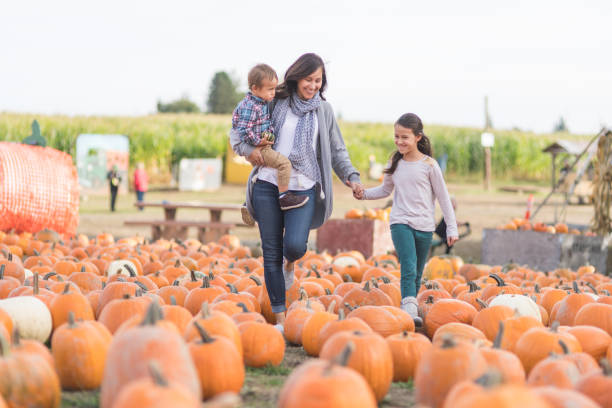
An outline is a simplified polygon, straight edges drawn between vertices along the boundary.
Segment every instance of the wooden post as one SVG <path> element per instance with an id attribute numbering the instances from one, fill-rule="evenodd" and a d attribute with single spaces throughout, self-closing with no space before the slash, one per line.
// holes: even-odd
<path id="1" fill-rule="evenodd" d="M 484 148 L 485 158 L 485 175 L 484 184 L 485 190 L 490 191 L 491 187 L 491 148 L 487 146 L 487 147 Z"/>
<path id="2" fill-rule="evenodd" d="M 556 189 L 556 153 L 552 153 L 552 191 L 554 192 Z"/>

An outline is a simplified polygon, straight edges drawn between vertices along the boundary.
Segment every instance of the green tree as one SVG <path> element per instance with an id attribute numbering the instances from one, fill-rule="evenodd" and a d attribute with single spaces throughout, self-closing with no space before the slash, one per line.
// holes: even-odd
<path id="1" fill-rule="evenodd" d="M 210 85 L 208 100 L 207 102 L 208 112 L 220 114 L 232 113 L 237 103 L 245 96 L 237 91 L 237 81 L 233 80 L 225 71 L 220 71 L 215 74 Z"/>
<path id="2" fill-rule="evenodd" d="M 568 132 L 568 128 L 567 127 L 564 119 L 562 115 L 554 126 L 553 131 L 554 132 Z"/>
<path id="3" fill-rule="evenodd" d="M 160 101 L 157 102 L 157 109 L 158 113 L 178 113 L 182 112 L 189 113 L 196 113 L 201 112 L 197 104 L 190 100 L 185 96 L 183 97 L 175 101 L 167 103 L 163 103 Z"/>

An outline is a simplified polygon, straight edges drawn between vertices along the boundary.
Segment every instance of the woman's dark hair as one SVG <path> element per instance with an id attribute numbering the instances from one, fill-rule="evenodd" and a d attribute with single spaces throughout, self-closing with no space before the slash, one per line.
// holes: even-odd
<path id="1" fill-rule="evenodd" d="M 423 125 L 421 119 L 416 114 L 410 113 L 405 113 L 394 124 L 409 129 L 411 129 L 415 136 L 421 135 L 421 139 L 417 142 L 417 147 L 420 152 L 431 157 L 432 153 L 431 145 L 430 141 L 423 131 Z M 399 151 L 396 151 L 392 154 L 390 167 L 384 170 L 384 174 L 393 174 L 403 156 Z"/>
<path id="2" fill-rule="evenodd" d="M 276 98 L 281 99 L 285 99 L 297 91 L 297 82 L 302 79 L 307 77 L 319 68 L 322 68 L 322 81 L 319 93 L 321 99 L 325 100 L 324 95 L 323 96 L 327 83 L 324 61 L 316 54 L 312 53 L 306 53 L 299 57 L 287 70 L 284 77 L 284 81 L 276 88 Z"/>

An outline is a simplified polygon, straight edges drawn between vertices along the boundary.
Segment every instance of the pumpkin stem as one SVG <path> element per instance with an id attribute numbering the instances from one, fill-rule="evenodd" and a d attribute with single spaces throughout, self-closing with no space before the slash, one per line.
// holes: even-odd
<path id="1" fill-rule="evenodd" d="M 364 286 L 363 289 L 364 291 L 369 292 L 370 292 L 370 281 L 367 281 Z"/>
<path id="2" fill-rule="evenodd" d="M 70 283 L 66 283 L 64 288 L 62 294 L 68 294 L 70 291 Z"/>
<path id="3" fill-rule="evenodd" d="M 346 282 L 353 282 L 353 280 L 349 274 L 346 273 L 342 275 L 343 280 Z"/>
<path id="4" fill-rule="evenodd" d="M 472 281 L 468 281 L 467 284 L 469 288 L 469 293 L 473 293 L 480 289 L 480 288 L 476 283 Z"/>
<path id="5" fill-rule="evenodd" d="M 489 274 L 489 278 L 490 277 L 496 281 L 498 287 L 499 286 L 506 286 L 505 282 L 503 280 L 499 275 L 492 273 L 493 274 Z"/>
<path id="6" fill-rule="evenodd" d="M 344 309 L 341 308 L 339 311 L 338 316 L 338 320 L 344 320 L 345 318 L 345 314 Z"/>
<path id="7" fill-rule="evenodd" d="M 128 272 L 130 277 L 136 277 L 137 275 L 133 268 L 128 264 L 126 262 L 123 266 Z"/>
<path id="8" fill-rule="evenodd" d="M 18 327 L 14 327 L 12 334 L 12 342 L 14 347 L 16 347 L 20 346 L 20 338 L 21 340 L 20 333 Z"/>
<path id="9" fill-rule="evenodd" d="M 592 290 L 595 295 L 598 295 L 598 292 L 591 282 L 587 282 L 586 285 L 587 286 Z"/>
<path id="10" fill-rule="evenodd" d="M 8 341 L 3 334 L 0 333 L 0 356 L 3 357 L 7 357 L 11 355 L 11 353 L 10 346 Z"/>
<path id="11" fill-rule="evenodd" d="M 325 290 L 325 294 L 329 296 L 330 295 L 332 294 L 331 290 L 328 288 L 323 289 Z"/>
<path id="12" fill-rule="evenodd" d="M 610 362 L 607 358 L 603 358 L 600 360 L 600 364 L 603 370 L 604 375 L 609 376 L 607 377 L 612 377 L 612 368 L 610 364 Z"/>
<path id="13" fill-rule="evenodd" d="M 332 300 L 328 306 L 327 311 L 329 313 L 334 313 L 334 311 L 336 304 L 336 299 Z"/>
<path id="14" fill-rule="evenodd" d="M 573 281 L 572 283 L 572 287 L 575 293 L 581 293 L 581 291 L 579 289 L 578 285 L 576 281 Z"/>
<path id="15" fill-rule="evenodd" d="M 172 285 L 175 286 L 179 286 L 180 284 L 179 280 L 177 279 L 174 280 Z"/>
<path id="16" fill-rule="evenodd" d="M 139 287 L 143 292 L 147 292 L 148 290 L 148 288 L 141 282 L 137 280 L 132 283 L 134 283 L 139 286 Z"/>
<path id="17" fill-rule="evenodd" d="M 497 349 L 501 348 L 501 344 L 503 337 L 505 329 L 505 326 L 502 320 L 499 323 L 499 327 L 498 332 L 494 340 L 493 344 L 493 348 Z"/>
<path id="18" fill-rule="evenodd" d="M 177 268 L 181 266 L 180 260 L 178 259 L 177 259 L 174 266 L 175 267 Z"/>
<path id="19" fill-rule="evenodd" d="M 372 284 L 373 287 L 378 288 L 378 286 L 376 278 L 373 277 L 371 280 Z"/>
<path id="20" fill-rule="evenodd" d="M 537 282 L 534 286 L 534 292 L 538 294 L 541 293 L 540 287 L 538 283 Z"/>
<path id="21" fill-rule="evenodd" d="M 256 284 L 258 286 L 262 286 L 262 282 L 261 281 L 257 276 L 253 275 L 249 275 L 249 279 L 253 280 Z"/>
<path id="22" fill-rule="evenodd" d="M 170 299 L 170 304 L 176 306 L 177 304 L 176 299 L 174 295 L 171 295 L 169 301 Z"/>
<path id="23" fill-rule="evenodd" d="M 69 311 L 68 316 L 68 326 L 69 328 L 73 328 L 76 326 L 74 313 L 73 311 Z"/>
<path id="24" fill-rule="evenodd" d="M 550 329 L 551 331 L 556 333 L 558 330 L 558 328 L 560 325 L 559 321 L 556 320 L 551 324 Z"/>
<path id="25" fill-rule="evenodd" d="M 477 384 L 482 386 L 486 388 L 491 388 L 500 384 L 501 384 L 503 379 L 501 373 L 495 369 L 491 369 L 481 376 L 474 381 Z"/>
<path id="26" fill-rule="evenodd" d="M 488 307 L 488 306 L 484 301 L 479 298 L 476 298 L 475 300 L 483 309 Z"/>
<path id="27" fill-rule="evenodd" d="M 208 302 L 206 301 L 207 302 L 203 302 L 201 306 L 201 316 L 205 319 L 209 318 L 211 313 L 210 310 Z"/>
<path id="28" fill-rule="evenodd" d="M 433 304 L 434 302 L 434 297 L 433 295 L 429 295 L 425 302 L 427 304 Z"/>
<path id="29" fill-rule="evenodd" d="M 338 355 L 333 363 L 344 367 L 348 365 L 348 361 L 355 348 L 354 342 L 350 341 L 346 343 L 346 345 L 342 352 Z"/>
<path id="30" fill-rule="evenodd" d="M 154 384 L 160 387 L 168 387 L 168 381 L 164 376 L 161 371 L 161 367 L 159 365 L 156 360 L 151 360 L 148 365 L 148 369 L 151 376 L 153 380 Z"/>
<path id="31" fill-rule="evenodd" d="M 198 281 L 197 280 L 197 276 L 196 278 L 195 270 L 190 270 L 190 277 L 192 282 Z"/>
<path id="32" fill-rule="evenodd" d="M 131 297 L 129 293 L 126 293 L 122 295 L 122 299 L 130 299 L 130 297 Z M 137 289 L 135 293 L 135 296 L 138 296 L 138 293 L 139 289 Z"/>
<path id="33" fill-rule="evenodd" d="M 0 265 L 0 280 L 4 279 L 5 268 L 5 264 L 1 264 L 3 265 Z"/>
<path id="34" fill-rule="evenodd" d="M 567 345 L 563 340 L 559 339 L 558 342 L 560 345 L 562 349 L 563 354 L 565 355 L 570 354 L 570 351 Z"/>
<path id="35" fill-rule="evenodd" d="M 456 346 L 456 343 L 451 333 L 445 333 L 442 338 L 443 342 L 441 346 L 439 347 L 444 348 L 451 348 Z"/>
<path id="36" fill-rule="evenodd" d="M 81 268 L 80 272 L 86 272 L 86 268 L 84 264 Z"/>
<path id="37" fill-rule="evenodd" d="M 162 313 L 161 309 L 155 300 L 151 302 L 151 303 L 147 309 L 145 316 L 143 320 L 140 325 L 142 326 L 155 325 L 157 321 L 162 318 Z"/>
<path id="38" fill-rule="evenodd" d="M 317 278 L 321 278 L 321 275 L 317 269 L 316 265 L 313 265 L 313 269 L 312 269 L 314 272 Z"/>
<path id="39" fill-rule="evenodd" d="M 232 284 L 231 283 L 227 283 L 226 286 L 229 287 L 230 291 L 230 293 L 237 294 L 238 294 L 237 288 Z"/>
<path id="40" fill-rule="evenodd" d="M 206 276 L 204 276 L 202 280 L 202 285 L 199 287 L 204 288 L 210 288 L 209 278 Z"/>
<path id="41" fill-rule="evenodd" d="M 208 344 L 214 342 L 215 340 L 209 334 L 201 325 L 198 321 L 194 321 L 194 325 L 199 334 L 202 341 L 202 343 Z"/>
<path id="42" fill-rule="evenodd" d="M 242 302 L 238 302 L 236 305 L 242 308 L 242 312 L 244 313 L 248 313 L 249 311 L 246 305 Z"/>
<path id="43" fill-rule="evenodd" d="M 382 276 L 381 275 L 380 280 L 382 280 L 384 284 L 388 284 L 392 281 L 386 276 Z"/>
<path id="44" fill-rule="evenodd" d="M 55 272 L 49 272 L 43 276 L 43 280 L 50 280 L 48 279 L 54 276 L 56 276 L 58 277 L 58 281 L 63 281 L 63 279 Z"/>
<path id="45" fill-rule="evenodd" d="M 34 295 L 38 295 L 39 293 L 39 274 L 37 273 L 35 273 L 33 277 L 33 293 Z"/>
<path id="46" fill-rule="evenodd" d="M 300 286 L 299 293 L 300 295 L 299 300 L 302 301 L 304 300 L 308 300 L 308 295 L 306 291 L 301 287 Z"/>
<path id="47" fill-rule="evenodd" d="M 350 311 L 354 311 L 352 310 L 356 309 L 356 307 L 352 307 L 349 303 L 345 302 L 344 305 L 344 307 Z"/>

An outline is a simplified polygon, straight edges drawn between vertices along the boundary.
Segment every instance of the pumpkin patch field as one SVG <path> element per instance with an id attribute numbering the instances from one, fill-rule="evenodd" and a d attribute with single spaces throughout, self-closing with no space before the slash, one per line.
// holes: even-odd
<path id="1" fill-rule="evenodd" d="M 354 250 L 333 255 L 308 251 L 296 264 L 296 281 L 287 291 L 287 314 L 283 334 L 273 326 L 274 318 L 264 282 L 262 261 L 234 235 L 224 235 L 219 241 L 203 244 L 195 239 L 147 242 L 140 237 L 116 238 L 108 233 L 64 239 L 48 229 L 35 234 L 0 231 L 0 407 L 251 407 L 514 407 L 612 407 L 612 280 L 587 264 L 577 270 L 536 271 L 514 264 L 492 266 L 466 263 L 458 256 L 434 257 L 427 263 L 417 300 L 424 327 L 416 327 L 409 315 L 400 309 L 399 266 L 394 255 L 377 255 L 367 259 Z"/>

